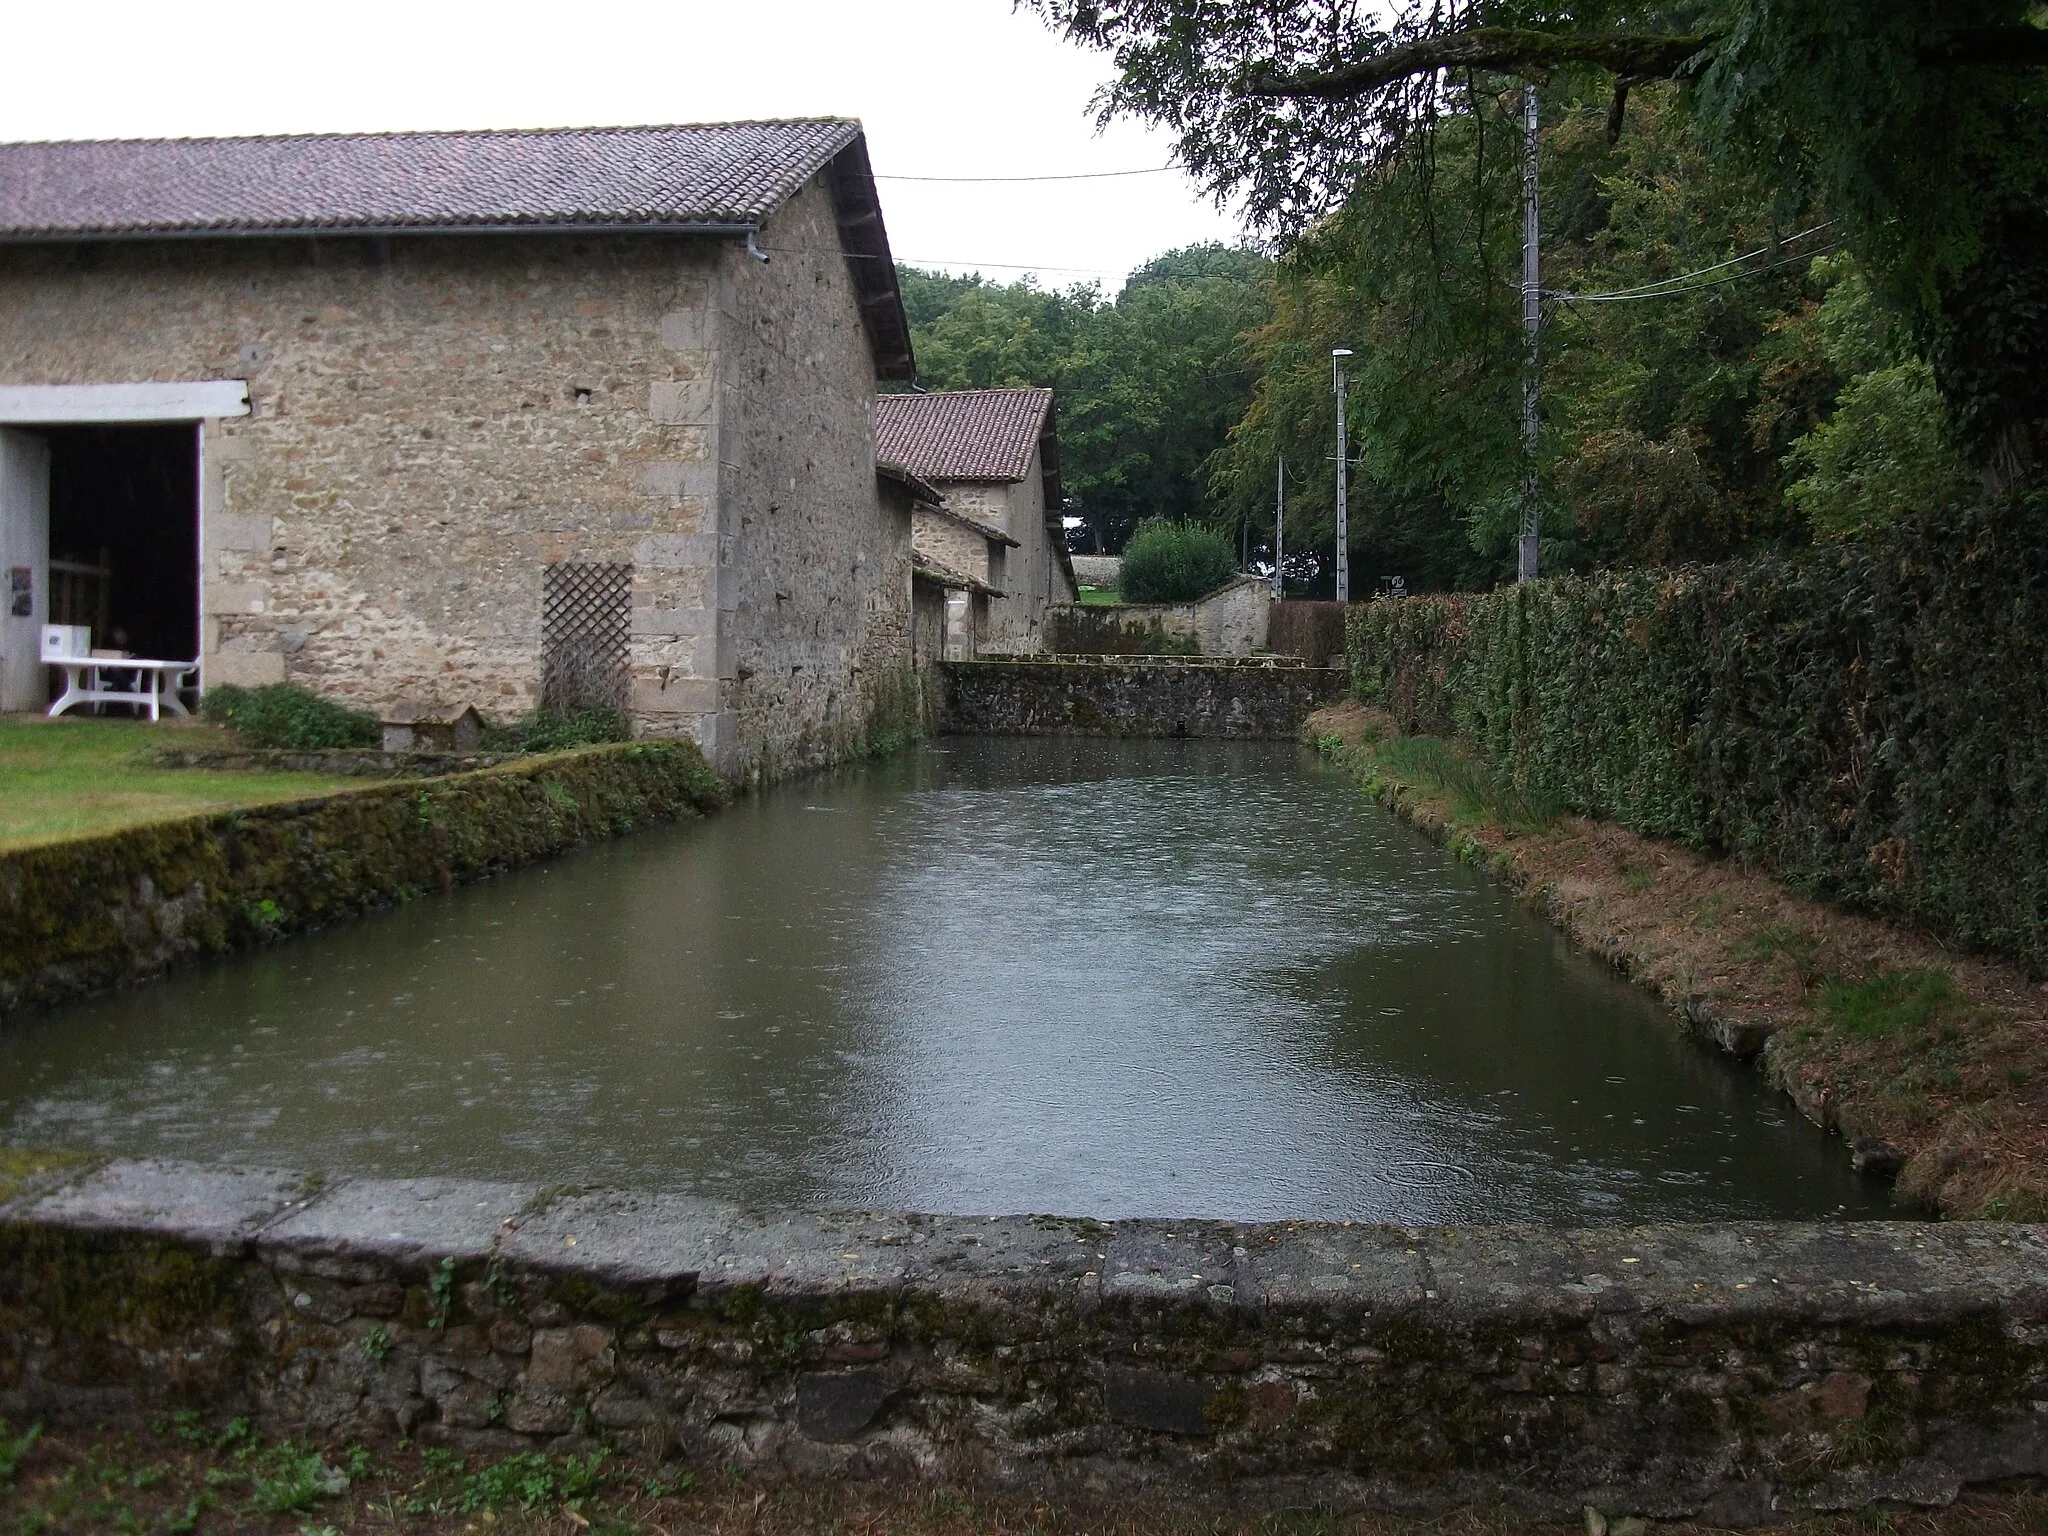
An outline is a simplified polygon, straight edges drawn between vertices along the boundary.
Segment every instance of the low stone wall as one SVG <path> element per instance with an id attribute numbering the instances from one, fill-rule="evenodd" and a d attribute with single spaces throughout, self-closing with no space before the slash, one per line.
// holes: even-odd
<path id="1" fill-rule="evenodd" d="M 381 784 L 305 800 L 169 820 L 0 854 L 0 1015 L 148 978 L 179 962 L 236 949 L 522 864 L 586 841 L 723 804 L 725 790 L 692 744 L 663 742 L 596 747 L 524 759 L 508 765 L 438 779 Z"/>
<path id="2" fill-rule="evenodd" d="M 1088 555 L 1070 555 L 1077 584 L 1103 589 L 1115 589 L 1119 583 L 1122 561 L 1120 556 Z"/>
<path id="3" fill-rule="evenodd" d="M 2048 1474 L 2048 1228 L 1959 1224 L 1769 1224 L 1568 1231 L 757 1213 L 686 1197 L 427 1180 L 382 1183 L 133 1161 L 91 1171 L 0 1206 L 0 1412 L 13 1420 L 108 1421 L 186 1407 L 251 1415 L 266 1433 L 446 1444 L 481 1453 L 592 1447 L 821 1476 L 896 1474 L 1111 1491 L 1149 1485 L 1412 1509 L 1494 1498 L 1541 1515 L 1599 1510 L 1733 1526 L 1882 1499 L 1941 1505 L 1968 1484 Z"/>
<path id="4" fill-rule="evenodd" d="M 942 732 L 1003 735 L 1081 735 L 1291 738 L 1310 712 L 1342 695 L 1348 680 L 1343 670 L 1310 668 L 1288 658 L 1224 659 L 1122 656 L 1056 656 L 1019 659 L 987 659 L 941 665 L 937 728 Z"/>
<path id="5" fill-rule="evenodd" d="M 1046 651 L 1059 654 L 1249 656 L 1267 649 L 1269 609 L 1273 606 L 1268 582 L 1243 575 L 1195 602 L 1182 604 L 1052 605 L 1046 610 Z"/>

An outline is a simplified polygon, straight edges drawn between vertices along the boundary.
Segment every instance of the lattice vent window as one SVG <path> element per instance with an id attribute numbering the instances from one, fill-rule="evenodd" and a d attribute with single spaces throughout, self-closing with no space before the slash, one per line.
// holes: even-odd
<path id="1" fill-rule="evenodd" d="M 630 701 L 629 646 L 633 567 L 628 564 L 594 564 L 562 562 L 543 567 L 543 707 L 563 714 L 596 707 L 625 711 Z"/>

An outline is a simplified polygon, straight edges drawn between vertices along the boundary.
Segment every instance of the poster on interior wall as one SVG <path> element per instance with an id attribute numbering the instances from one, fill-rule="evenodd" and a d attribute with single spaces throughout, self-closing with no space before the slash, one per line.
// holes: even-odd
<path id="1" fill-rule="evenodd" d="M 16 566 L 9 569 L 9 614 L 13 617 L 33 617 L 33 569 L 27 566 Z"/>

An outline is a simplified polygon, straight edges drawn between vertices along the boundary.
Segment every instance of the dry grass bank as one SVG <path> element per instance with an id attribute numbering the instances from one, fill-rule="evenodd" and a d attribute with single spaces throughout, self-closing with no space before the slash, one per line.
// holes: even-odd
<path id="1" fill-rule="evenodd" d="M 1664 998 L 1691 1026 L 1746 1054 L 1762 1043 L 1761 1064 L 1811 1118 L 1839 1130 L 1859 1160 L 1898 1168 L 1898 1198 L 1956 1217 L 2048 1220 L 2048 988 L 2033 986 L 2016 965 L 1948 952 L 1934 939 L 1816 903 L 1734 862 L 1712 860 L 1613 826 L 1517 802 L 1496 792 L 1485 769 L 1446 740 L 1402 736 L 1389 715 L 1351 700 L 1312 715 L 1305 731 L 1381 800 L 1515 885 L 1570 936 Z"/>

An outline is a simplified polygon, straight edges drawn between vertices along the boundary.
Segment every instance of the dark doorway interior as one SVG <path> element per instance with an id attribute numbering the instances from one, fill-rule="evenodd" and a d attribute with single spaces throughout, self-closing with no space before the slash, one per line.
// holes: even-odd
<path id="1" fill-rule="evenodd" d="M 165 660 L 196 659 L 199 654 L 198 426 L 176 426 L 51 428 L 44 432 L 51 446 L 50 489 L 51 622 L 92 625 L 94 646 Z"/>

